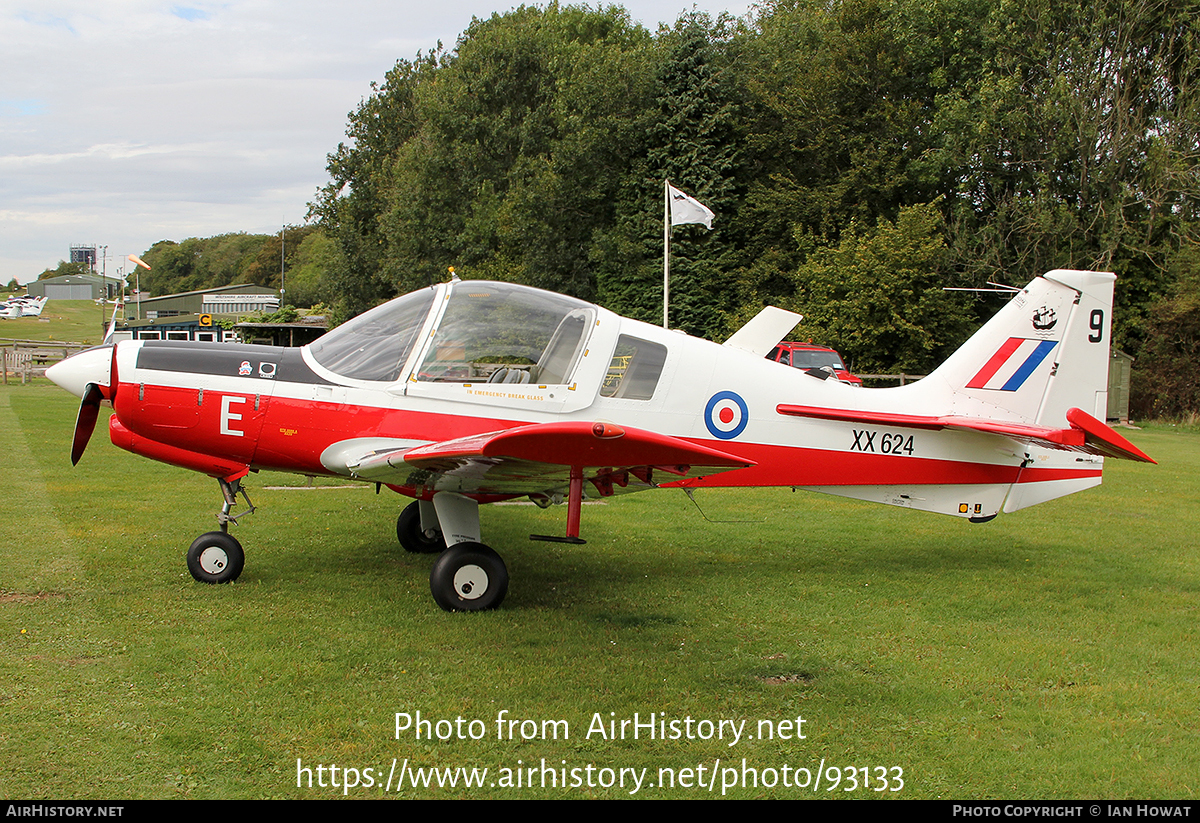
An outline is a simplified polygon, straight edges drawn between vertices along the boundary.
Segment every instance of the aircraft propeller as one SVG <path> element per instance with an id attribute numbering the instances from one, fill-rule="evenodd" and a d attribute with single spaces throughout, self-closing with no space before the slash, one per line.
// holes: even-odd
<path id="1" fill-rule="evenodd" d="M 77 464 L 85 450 L 96 425 L 102 401 L 111 401 L 115 395 L 116 371 L 116 346 L 111 344 L 86 350 L 50 367 L 46 374 L 52 381 L 81 398 L 72 442 L 71 461 L 73 465 Z"/>
<path id="2" fill-rule="evenodd" d="M 76 465 L 84 452 L 93 432 L 98 418 L 101 400 L 104 399 L 101 389 L 96 383 L 88 383 L 85 388 L 78 414 L 74 432 L 71 455 L 72 465 Z"/>

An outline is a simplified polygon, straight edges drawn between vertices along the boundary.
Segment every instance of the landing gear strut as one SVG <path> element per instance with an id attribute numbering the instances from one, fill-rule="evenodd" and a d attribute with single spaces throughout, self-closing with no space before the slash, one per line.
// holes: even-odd
<path id="1" fill-rule="evenodd" d="M 504 562 L 496 552 L 480 542 L 478 501 L 450 492 L 437 492 L 431 503 L 422 503 L 434 510 L 440 540 L 445 548 L 435 562 L 430 572 L 430 589 L 436 603 L 445 611 L 481 611 L 498 608 L 507 593 L 509 574 Z M 418 504 L 412 504 L 405 510 L 406 514 Z M 427 525 L 432 521 L 422 518 Z"/>
<path id="2" fill-rule="evenodd" d="M 224 500 L 221 512 L 216 516 L 222 532 L 227 532 L 229 523 L 237 524 L 237 518 L 254 512 L 256 508 L 251 502 L 246 492 L 241 485 L 241 478 L 236 478 L 231 481 L 218 477 L 218 481 Z M 236 502 L 236 496 L 240 493 L 249 508 L 237 515 L 230 514 Z"/>
<path id="3" fill-rule="evenodd" d="M 254 512 L 256 508 L 251 502 L 246 492 L 241 486 L 240 478 L 229 480 L 217 478 L 225 502 L 217 516 L 221 531 L 212 531 L 199 536 L 191 545 L 187 553 L 188 570 L 197 581 L 210 584 L 228 583 L 236 580 L 244 568 L 245 558 L 244 550 L 238 541 L 227 532 L 229 523 L 237 524 L 237 518 Z M 235 515 L 231 514 L 239 492 L 246 502 L 247 510 Z"/>

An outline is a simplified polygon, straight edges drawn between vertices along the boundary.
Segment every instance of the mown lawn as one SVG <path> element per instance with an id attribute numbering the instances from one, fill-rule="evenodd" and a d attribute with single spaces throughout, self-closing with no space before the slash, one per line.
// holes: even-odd
<path id="1" fill-rule="evenodd" d="M 642 778 L 637 798 L 722 796 L 745 797 L 1178 798 L 1198 793 L 1200 676 L 1197 637 L 1200 435 L 1155 427 L 1128 435 L 1162 465 L 1109 462 L 1103 487 L 977 526 L 953 519 L 778 489 L 697 493 L 709 523 L 679 491 L 650 492 L 584 508 L 584 547 L 529 542 L 528 534 L 553 532 L 566 511 L 505 504 L 484 510 L 485 539 L 505 556 L 513 581 L 501 611 L 471 615 L 442 613 L 428 595 L 429 556 L 408 555 L 395 544 L 394 521 L 404 499 L 358 486 L 263 474 L 247 483 L 259 511 L 234 529 L 247 551 L 247 567 L 237 584 L 213 588 L 193 582 L 182 557 L 193 537 L 214 527 L 220 498 L 214 481 L 124 453 L 107 442 L 102 425 L 78 468 L 67 460 L 77 401 L 44 381 L 0 389 L 0 456 L 7 470 L 0 598 L 0 796 L 101 798 L 378 797 L 388 776 L 398 797 L 625 797 Z M 396 787 L 395 774 L 406 761 L 410 768 L 489 768 L 481 786 Z M 607 740 L 608 724 L 635 716 L 656 729 Z M 414 720 L 418 711 L 435 740 L 396 730 L 398 712 Z M 347 767 L 360 785 L 345 790 Z"/>
<path id="2" fill-rule="evenodd" d="M 0 338 L 43 341 L 98 343 L 104 338 L 103 323 L 110 320 L 114 306 L 110 301 L 103 307 L 90 300 L 48 300 L 40 317 L 27 317 L 0 320 Z"/>

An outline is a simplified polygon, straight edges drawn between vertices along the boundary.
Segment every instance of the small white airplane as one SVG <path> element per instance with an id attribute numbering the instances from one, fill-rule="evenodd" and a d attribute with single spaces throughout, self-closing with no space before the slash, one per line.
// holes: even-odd
<path id="1" fill-rule="evenodd" d="M 0 317 L 11 319 L 26 316 L 40 316 L 47 301 L 45 296 L 38 297 L 13 297 L 0 304 Z"/>
<path id="2" fill-rule="evenodd" d="M 582 501 L 651 488 L 789 486 L 955 516 L 976 523 L 1100 484 L 1105 456 L 1155 462 L 1104 423 L 1114 274 L 1058 269 L 1034 280 L 932 375 L 904 387 L 863 390 L 840 383 L 826 370 L 800 371 L 764 358 L 801 317 L 769 307 L 721 345 L 629 319 L 579 300 L 514 284 L 455 280 L 386 302 L 300 349 L 169 341 L 126 341 L 85 351 L 51 367 L 47 376 L 82 399 L 72 450 L 73 464 L 82 456 L 103 402 L 111 403 L 110 438 L 121 449 L 216 477 L 224 498 L 219 530 L 202 534 L 188 549 L 188 567 L 197 581 L 232 582 L 244 568 L 244 551 L 227 526 L 254 509 L 241 483 L 259 468 L 372 481 L 416 500 L 398 515 L 397 538 L 408 551 L 440 553 L 429 577 L 434 600 L 447 611 L 497 608 L 508 589 L 508 572 L 501 558 L 481 541 L 479 504 L 526 496 L 542 505 L 567 502 L 566 536 L 532 538 L 579 543 Z M 249 512 L 232 514 L 241 493 Z"/>

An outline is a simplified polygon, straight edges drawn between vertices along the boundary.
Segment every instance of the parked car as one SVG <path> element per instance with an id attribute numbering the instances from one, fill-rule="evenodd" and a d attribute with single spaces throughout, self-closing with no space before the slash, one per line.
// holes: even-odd
<path id="1" fill-rule="evenodd" d="M 851 373 L 846 367 L 840 354 L 834 349 L 809 343 L 782 342 L 767 355 L 769 359 L 804 370 L 821 369 L 832 372 L 838 380 L 851 386 L 862 387 L 863 383 L 861 378 Z"/>

